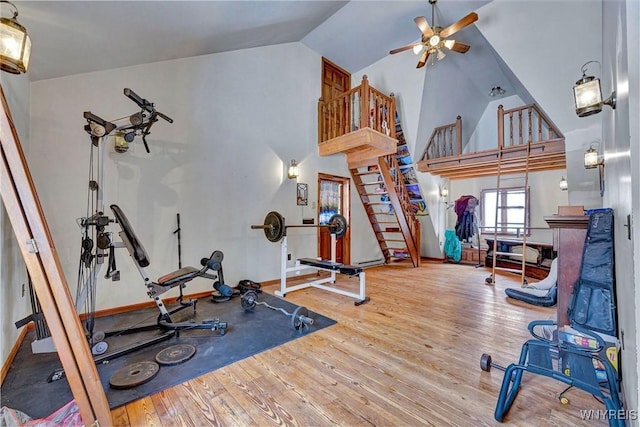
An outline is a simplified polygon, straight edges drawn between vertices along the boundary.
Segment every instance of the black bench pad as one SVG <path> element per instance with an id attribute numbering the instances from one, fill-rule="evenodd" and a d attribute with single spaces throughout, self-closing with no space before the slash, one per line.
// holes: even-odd
<path id="1" fill-rule="evenodd" d="M 319 260 L 311 258 L 301 258 L 297 260 L 302 264 L 324 269 L 328 270 L 337 271 L 342 274 L 349 275 L 355 275 L 360 274 L 364 269 L 361 267 L 346 265 L 326 260 Z"/>

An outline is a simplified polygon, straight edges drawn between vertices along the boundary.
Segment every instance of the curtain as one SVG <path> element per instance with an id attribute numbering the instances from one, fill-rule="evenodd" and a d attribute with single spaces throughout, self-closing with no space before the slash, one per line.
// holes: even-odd
<path id="1" fill-rule="evenodd" d="M 341 213 L 341 208 L 340 204 L 341 196 L 341 184 L 333 181 L 320 181 L 320 189 L 319 224 L 324 225 L 328 224 L 330 219 L 333 215 Z"/>

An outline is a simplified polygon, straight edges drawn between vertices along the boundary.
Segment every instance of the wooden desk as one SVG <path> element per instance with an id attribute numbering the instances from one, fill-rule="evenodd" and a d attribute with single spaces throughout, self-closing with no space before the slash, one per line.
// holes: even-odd
<path id="1" fill-rule="evenodd" d="M 580 206 L 559 207 L 559 214 L 544 217 L 550 228 L 554 229 L 554 239 L 558 256 L 558 273 L 557 284 L 558 288 L 557 307 L 557 317 L 558 327 L 569 324 L 567 310 L 573 289 L 573 286 L 579 278 L 584 244 L 587 232 L 589 216 L 584 214 L 584 208 Z"/>

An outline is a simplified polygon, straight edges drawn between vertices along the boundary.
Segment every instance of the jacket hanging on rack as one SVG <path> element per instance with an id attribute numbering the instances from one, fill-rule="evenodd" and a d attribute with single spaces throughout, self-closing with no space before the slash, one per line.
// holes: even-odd
<path id="1" fill-rule="evenodd" d="M 460 241 L 470 241 L 471 237 L 475 234 L 475 209 L 479 203 L 479 201 L 476 197 L 469 195 L 459 197 L 455 202 L 454 208 L 457 215 L 457 221 L 455 227 L 455 231 L 457 236 Z"/>

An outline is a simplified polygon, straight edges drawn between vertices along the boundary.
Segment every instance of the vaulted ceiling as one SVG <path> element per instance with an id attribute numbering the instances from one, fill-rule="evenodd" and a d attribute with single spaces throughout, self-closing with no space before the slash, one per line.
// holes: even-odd
<path id="1" fill-rule="evenodd" d="M 390 50 L 417 41 L 421 35 L 413 20 L 417 16 L 425 16 L 432 26 L 431 6 L 427 0 L 411 1 L 95 1 L 52 1 L 15 1 L 20 13 L 18 19 L 28 30 L 33 42 L 33 55 L 28 78 L 33 81 L 113 68 L 275 44 L 299 41 L 351 72 L 355 72 L 387 56 Z M 478 87 L 488 92 L 496 83 L 506 89 L 508 94 L 519 94 L 522 89 L 473 24 L 459 32 L 455 38 L 473 47 L 466 55 L 451 53 L 450 57 L 461 56 L 453 60 L 472 62 L 473 66 L 465 67 Z M 490 2 L 486 0 L 441 0 L 436 3 L 435 22 L 445 27 Z M 413 55 L 409 50 L 400 55 Z"/>

